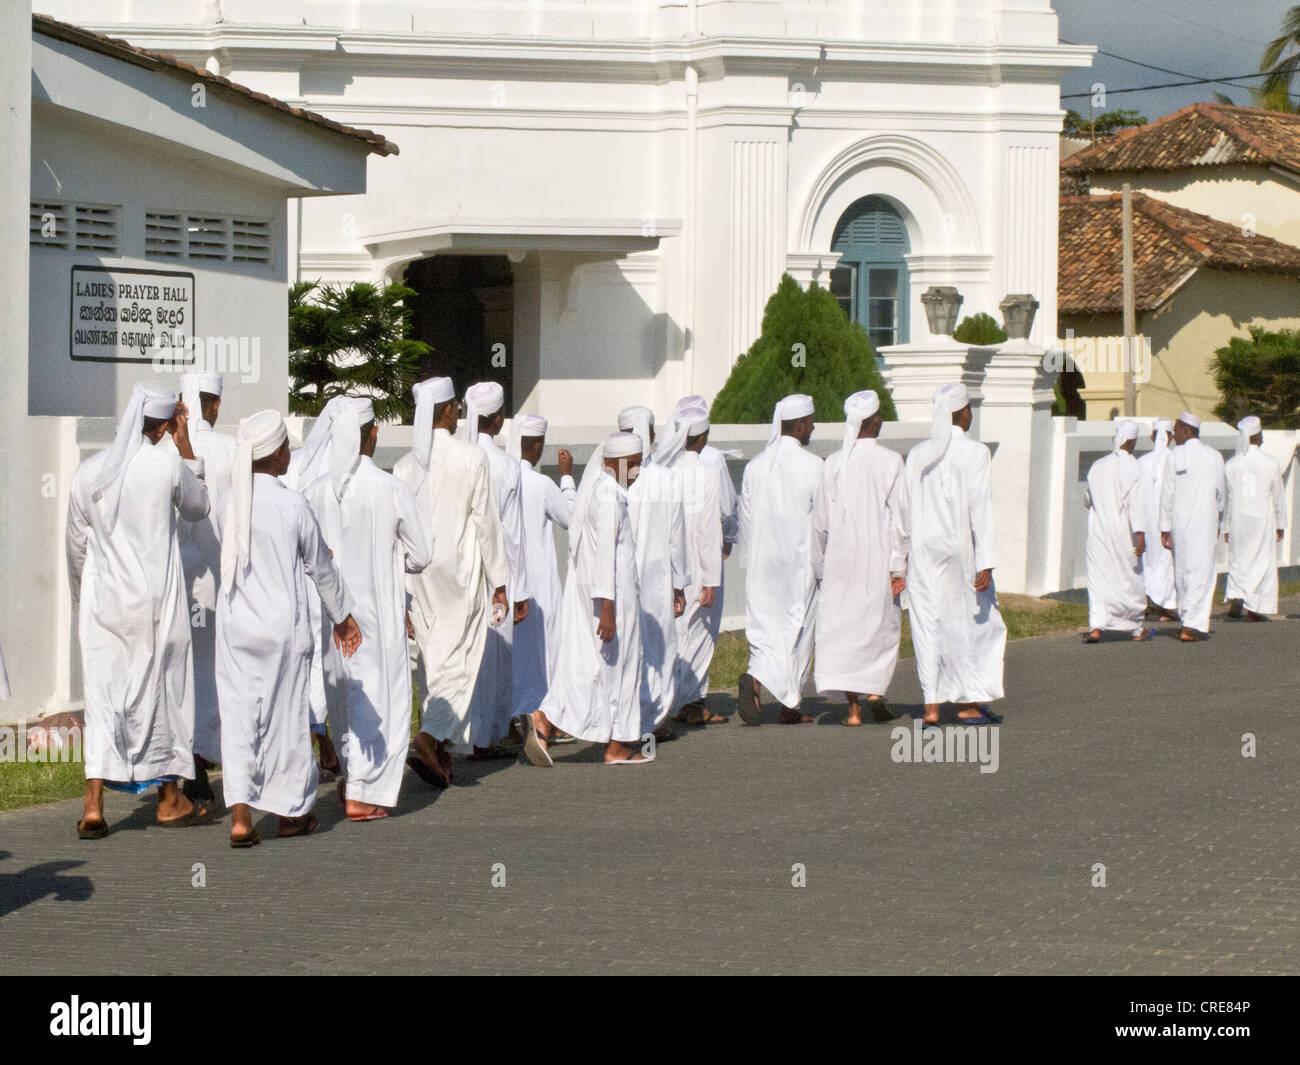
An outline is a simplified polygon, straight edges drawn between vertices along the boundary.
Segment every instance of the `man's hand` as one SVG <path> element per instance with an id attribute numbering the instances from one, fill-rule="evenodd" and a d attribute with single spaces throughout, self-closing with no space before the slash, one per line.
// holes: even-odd
<path id="1" fill-rule="evenodd" d="M 724 560 L 729 559 L 732 549 L 732 543 L 723 543 L 722 556 Z"/>
<path id="2" fill-rule="evenodd" d="M 1135 534 L 1135 543 L 1134 550 L 1135 556 L 1141 557 L 1145 553 L 1146 547 L 1144 532 L 1139 532 Z"/>
<path id="3" fill-rule="evenodd" d="M 410 613 L 408 610 L 405 614 L 405 621 L 406 631 L 408 638 L 415 639 L 415 632 Z"/>
<path id="4" fill-rule="evenodd" d="M 1284 537 L 1284 529 L 1276 529 L 1276 538 L 1278 542 L 1283 541 Z M 1225 543 L 1226 541 L 1226 533 L 1225 535 Z"/>
<path id="5" fill-rule="evenodd" d="M 168 428 L 178 452 L 183 459 L 192 460 L 196 458 L 191 442 L 188 429 L 188 410 L 184 403 L 178 400 L 176 407 Z"/>
<path id="6" fill-rule="evenodd" d="M 1171 551 L 1173 550 L 1173 540 L 1171 532 L 1162 531 L 1160 535 L 1161 544 L 1164 549 Z"/>
<path id="7" fill-rule="evenodd" d="M 891 597 L 895 597 L 901 594 L 906 589 L 906 578 L 903 576 L 891 576 Z"/>
<path id="8" fill-rule="evenodd" d="M 992 573 L 992 569 L 985 569 L 978 572 L 974 584 L 974 588 L 976 592 L 981 592 L 988 589 L 991 583 Z"/>
<path id="9" fill-rule="evenodd" d="M 344 657 L 350 657 L 355 653 L 362 643 L 362 634 L 352 615 L 350 613 L 345 619 L 333 626 L 333 637 L 335 646 L 340 649 Z"/>
<path id="10" fill-rule="evenodd" d="M 502 622 L 510 608 L 509 602 L 506 596 L 505 586 L 500 586 L 494 590 L 492 597 L 492 606 L 491 623 L 495 626 Z"/>
<path id="11" fill-rule="evenodd" d="M 524 621 L 528 615 L 528 600 L 518 601 L 513 604 L 513 623 L 517 625 Z"/>
<path id="12" fill-rule="evenodd" d="M 561 476 L 571 476 L 573 467 L 573 458 L 571 452 L 565 449 L 559 449 L 557 456 L 557 463 Z"/>
<path id="13" fill-rule="evenodd" d="M 616 634 L 616 628 L 614 604 L 613 600 L 600 598 L 600 616 L 596 632 L 598 637 L 604 642 L 612 641 Z"/>
<path id="14" fill-rule="evenodd" d="M 673 589 L 673 603 L 674 617 L 679 617 L 683 615 L 686 603 L 683 589 Z"/>
<path id="15" fill-rule="evenodd" d="M 714 605 L 716 593 L 716 587 L 706 587 L 702 589 L 700 599 L 700 605 L 705 608 L 710 608 Z"/>

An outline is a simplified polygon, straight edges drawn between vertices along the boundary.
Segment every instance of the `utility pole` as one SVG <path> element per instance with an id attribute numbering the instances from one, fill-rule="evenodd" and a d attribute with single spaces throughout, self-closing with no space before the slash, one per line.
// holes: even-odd
<path id="1" fill-rule="evenodd" d="M 1133 243 L 1132 192 L 1130 182 L 1122 184 L 1122 289 L 1124 342 L 1123 346 L 1124 416 L 1130 418 L 1136 416 L 1136 388 L 1133 370 L 1135 336 L 1135 305 Z"/>

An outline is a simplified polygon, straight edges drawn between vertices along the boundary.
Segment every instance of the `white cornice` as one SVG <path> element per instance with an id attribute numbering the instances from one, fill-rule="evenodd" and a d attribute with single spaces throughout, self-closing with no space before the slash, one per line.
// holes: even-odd
<path id="1" fill-rule="evenodd" d="M 662 67 L 719 60 L 730 63 L 776 62 L 781 64 L 866 65 L 1041 71 L 1055 78 L 1073 68 L 1090 65 L 1093 47 L 1073 45 L 939 44 L 920 42 L 832 42 L 780 37 L 705 37 L 675 40 L 571 39 L 504 35 L 479 37 L 409 33 L 368 33 L 303 26 L 185 25 L 92 23 L 85 27 L 95 32 L 123 36 L 139 47 L 169 52 L 207 55 L 216 52 L 273 52 L 287 55 L 344 53 L 351 58 L 487 63 Z"/>

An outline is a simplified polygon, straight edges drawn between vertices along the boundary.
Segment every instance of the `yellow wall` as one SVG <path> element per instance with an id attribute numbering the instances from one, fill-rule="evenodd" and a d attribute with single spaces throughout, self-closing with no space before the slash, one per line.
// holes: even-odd
<path id="1" fill-rule="evenodd" d="M 1221 400 L 1213 380 L 1211 362 L 1215 350 L 1236 336 L 1246 337 L 1251 324 L 1272 330 L 1300 328 L 1300 280 L 1278 276 L 1202 269 L 1158 313 L 1138 315 L 1137 330 L 1149 339 L 1153 356 L 1149 381 L 1138 385 L 1137 415 L 1176 418 L 1184 409 L 1213 420 L 1213 407 Z M 1082 367 L 1085 378 L 1084 398 L 1089 419 L 1109 419 L 1115 410 L 1122 410 L 1123 378 L 1121 369 L 1088 371 Z M 1121 336 L 1123 326 L 1119 315 L 1061 316 L 1061 329 L 1074 328 L 1077 340 Z"/>
<path id="2" fill-rule="evenodd" d="M 1256 233 L 1295 245 L 1300 245 L 1300 181 L 1290 179 L 1263 166 L 1207 166 L 1167 173 L 1146 171 L 1129 174 L 1095 174 L 1090 177 L 1092 192 L 1120 192 L 1124 180 L 1130 181 L 1134 191 L 1239 227 L 1251 222 Z"/>

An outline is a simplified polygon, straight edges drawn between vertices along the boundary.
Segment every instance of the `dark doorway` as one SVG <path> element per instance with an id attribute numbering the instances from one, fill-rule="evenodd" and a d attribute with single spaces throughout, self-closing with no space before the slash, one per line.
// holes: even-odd
<path id="1" fill-rule="evenodd" d="M 403 282 L 418 294 L 409 301 L 412 309 L 412 336 L 430 345 L 433 350 L 422 359 L 420 376 L 451 376 L 459 397 L 470 384 L 483 381 L 498 381 L 505 390 L 505 409 L 508 416 L 514 413 L 512 390 L 513 336 L 513 274 L 506 256 L 439 255 L 409 264 Z"/>

